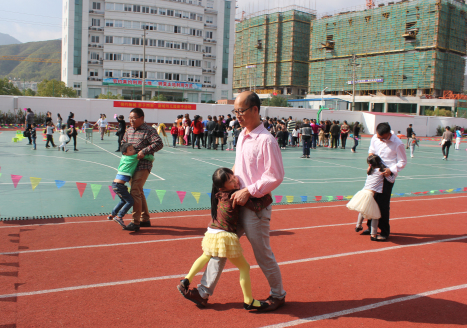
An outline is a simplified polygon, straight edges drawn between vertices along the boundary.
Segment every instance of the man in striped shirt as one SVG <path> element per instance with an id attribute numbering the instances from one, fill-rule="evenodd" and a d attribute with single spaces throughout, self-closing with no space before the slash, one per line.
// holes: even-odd
<path id="1" fill-rule="evenodd" d="M 126 131 L 121 143 L 130 143 L 134 147 L 138 154 L 139 163 L 133 176 L 130 182 L 131 189 L 130 194 L 134 200 L 132 216 L 132 222 L 123 229 L 130 231 L 139 231 L 140 227 L 151 227 L 150 221 L 149 212 L 145 196 L 143 190 L 144 185 L 149 175 L 153 165 L 151 161 L 143 159 L 145 155 L 152 155 L 163 148 L 163 144 L 162 140 L 157 133 L 155 129 L 144 123 L 144 111 L 140 108 L 133 108 L 130 113 L 129 122 L 130 120 L 130 126 Z"/>
<path id="2" fill-rule="evenodd" d="M 292 115 L 291 117 L 290 115 L 287 123 L 287 127 L 289 139 L 288 142 L 290 146 L 292 138 L 292 133 L 293 131 L 296 127 L 296 122 L 292 119 Z"/>

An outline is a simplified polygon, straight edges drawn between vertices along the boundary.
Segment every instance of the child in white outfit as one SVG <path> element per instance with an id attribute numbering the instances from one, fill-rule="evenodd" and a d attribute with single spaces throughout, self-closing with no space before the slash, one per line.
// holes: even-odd
<path id="1" fill-rule="evenodd" d="M 68 135 L 68 132 L 72 130 L 70 129 L 66 129 L 66 125 L 64 123 L 61 127 L 59 141 L 61 144 L 59 145 L 58 150 L 63 149 L 61 150 L 67 152 L 68 150 L 66 146 L 67 143 L 70 139 Z"/>
<path id="2" fill-rule="evenodd" d="M 226 134 L 227 132 L 227 149 L 225 150 L 230 151 L 228 150 L 232 151 L 234 150 L 233 141 L 233 131 L 232 126 L 228 126 L 227 129 Z"/>
<path id="3" fill-rule="evenodd" d="M 384 176 L 381 174 L 386 168 L 381 159 L 378 155 L 371 155 L 366 159 L 369 166 L 367 173 L 367 177 L 364 188 L 356 193 L 346 206 L 351 210 L 354 210 L 359 212 L 357 224 L 355 229 L 356 233 L 363 229 L 362 224 L 363 219 L 371 220 L 371 241 L 377 241 L 377 231 L 379 220 L 381 216 L 379 207 L 374 198 L 374 193 L 382 193 L 384 180 Z M 392 175 L 386 178 L 388 181 L 394 183 L 395 179 L 394 175 Z"/>

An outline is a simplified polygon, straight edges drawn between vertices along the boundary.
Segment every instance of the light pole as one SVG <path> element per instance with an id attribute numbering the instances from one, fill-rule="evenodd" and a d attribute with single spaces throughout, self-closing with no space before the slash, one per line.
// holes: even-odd
<path id="1" fill-rule="evenodd" d="M 143 30 L 144 28 L 143 35 L 143 68 L 142 87 L 142 100 L 145 100 L 145 78 L 146 72 L 145 68 L 146 58 L 145 53 L 146 55 L 146 25 L 144 25 Z"/>
<path id="2" fill-rule="evenodd" d="M 354 55 L 353 53 L 352 58 L 350 61 L 350 66 L 352 66 L 352 90 L 353 88 L 352 96 L 352 111 L 355 111 L 355 101 L 356 83 L 356 68 L 361 65 L 356 63 L 356 58 L 357 58 L 355 54 Z"/>

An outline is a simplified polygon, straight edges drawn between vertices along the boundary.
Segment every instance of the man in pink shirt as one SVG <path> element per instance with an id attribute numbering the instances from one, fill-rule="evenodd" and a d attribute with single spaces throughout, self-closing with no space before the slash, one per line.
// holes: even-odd
<path id="1" fill-rule="evenodd" d="M 270 193 L 280 185 L 284 177 L 284 171 L 281 152 L 278 143 L 268 130 L 263 125 L 260 119 L 260 100 L 256 93 L 250 92 L 243 92 L 235 100 L 233 113 L 238 119 L 239 124 L 244 128 L 238 138 L 235 164 L 233 170 L 238 177 L 242 189 L 232 195 L 234 205 L 243 206 L 251 196 L 258 198 Z M 254 212 L 244 207 L 241 208 L 237 232 L 239 238 L 245 233 L 252 246 L 256 260 L 267 279 L 271 288 L 270 295 L 266 301 L 270 306 L 263 311 L 272 311 L 284 305 L 286 293 L 283 288 L 281 272 L 270 246 L 269 239 L 271 211 L 271 205 L 259 212 Z M 212 257 L 209 263 L 198 288 L 189 290 L 185 296 L 197 304 L 204 307 L 207 303 L 208 297 L 212 295 L 226 262 L 226 258 Z"/>

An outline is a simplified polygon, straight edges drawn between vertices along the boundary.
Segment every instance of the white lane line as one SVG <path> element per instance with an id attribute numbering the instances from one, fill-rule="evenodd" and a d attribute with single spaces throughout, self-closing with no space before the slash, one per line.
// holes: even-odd
<path id="1" fill-rule="evenodd" d="M 102 220 L 90 221 L 75 221 L 71 222 L 49 223 L 34 224 L 16 225 L 0 225 L 0 229 L 7 228 L 35 227 L 42 226 L 51 226 L 62 225 L 75 224 L 98 223 L 109 223 L 114 221 L 104 220 L 103 218 Z M 273 212 L 280 211 L 307 210 L 312 209 L 327 208 L 344 207 L 347 205 L 345 204 L 339 204 L 323 206 L 311 206 L 295 208 L 295 207 L 280 208 L 280 209 L 275 208 Z M 417 197 L 412 197 L 409 199 L 392 200 L 391 203 L 408 202 L 416 201 L 437 200 L 454 199 L 462 198 L 466 198 L 467 196 L 462 196 L 458 196 L 437 198 L 425 198 L 421 199 Z M 157 220 L 171 218 L 181 218 L 204 217 L 209 217 L 211 214 L 194 214 L 190 215 L 170 216 L 158 217 L 154 217 L 150 220 Z"/>
<path id="2" fill-rule="evenodd" d="M 193 160 L 194 160 L 208 164 L 218 167 L 222 167 L 220 165 L 212 163 L 205 161 L 195 158 L 190 158 Z"/>
<path id="3" fill-rule="evenodd" d="M 116 154 L 109 151 L 97 145 L 98 144 L 90 143 L 93 145 L 97 147 L 114 156 L 120 159 L 122 157 L 117 155 Z M 161 177 L 151 172 L 150 173 L 150 174 L 160 179 L 161 180 L 165 181 L 166 180 Z M 86 140 L 82 138 L 78 136 L 78 138 L 83 139 L 81 140 Z M 115 169 L 115 170 L 119 171 L 116 169 Z"/>
<path id="4" fill-rule="evenodd" d="M 397 303 L 404 302 L 445 292 L 453 291 L 467 288 L 467 284 L 463 284 L 425 292 L 418 294 L 412 295 L 375 303 L 364 306 L 358 307 L 336 312 L 305 318 L 277 324 L 265 326 L 262 328 L 278 328 L 289 327 L 307 323 L 330 319 L 348 315 L 351 314 L 370 310 L 389 305 Z"/>
<path id="5" fill-rule="evenodd" d="M 305 183 L 305 182 L 298 180 L 292 179 L 284 176 L 284 179 L 286 179 L 300 183 Z M 303 180 L 305 180 L 304 178 Z"/>
<path id="6" fill-rule="evenodd" d="M 179 274 L 166 276 L 152 277 L 146 278 L 112 282 L 86 285 L 68 287 L 19 293 L 0 295 L 0 299 L 16 297 L 30 296 L 60 292 L 94 288 L 112 286 L 131 284 L 154 281 L 180 278 L 186 276 L 186 272 L 185 274 Z M 310 262 L 315 261 L 336 258 L 372 253 L 376 253 L 404 248 L 431 245 L 445 242 L 449 242 L 467 239 L 467 236 L 439 240 L 414 244 L 393 246 L 383 248 L 336 254 L 332 255 L 308 258 L 281 262 L 277 263 L 281 266 L 285 265 Z M 238 271 L 237 267 L 223 270 L 224 273 L 229 272 Z M 250 269 L 258 269 L 259 265 L 252 265 Z M 202 275 L 204 272 L 200 272 L 196 275 Z"/>
<path id="7" fill-rule="evenodd" d="M 210 158 L 210 159 L 219 161 L 233 165 L 235 164 L 235 162 L 231 162 L 215 158 Z"/>
<path id="8" fill-rule="evenodd" d="M 454 176 L 435 176 L 427 177 L 429 176 L 423 177 L 398 177 L 398 180 L 417 180 L 438 179 L 448 179 L 459 178 L 463 178 L 467 177 L 467 175 L 458 175 Z M 359 182 L 366 181 L 365 178 L 355 178 L 355 180 L 350 180 L 346 181 L 343 177 L 341 183 L 346 183 Z M 310 179 L 301 179 L 304 180 L 302 183 L 309 184 L 316 184 L 329 183 L 329 181 L 328 182 L 324 181 L 305 181 Z M 298 183 L 292 182 L 284 182 L 280 185 L 287 185 L 296 184 Z M 331 180 L 329 179 L 322 179 L 324 180 Z M 347 179 L 351 179 L 353 178 L 349 178 Z"/>
<path id="9" fill-rule="evenodd" d="M 74 246 L 48 249 L 28 250 L 12 252 L 8 252 L 0 253 L 0 255 L 10 255 L 31 253 L 35 253 L 55 251 L 69 250 L 80 249 L 92 248 L 105 247 L 124 246 L 144 244 L 164 242 L 168 242 L 203 238 L 203 236 L 197 236 L 193 237 L 174 238 L 168 239 L 152 240 L 137 242 L 120 243 L 108 244 L 86 245 L 82 246 Z M 340 226 L 355 225 L 355 220 L 354 222 L 346 223 L 333 224 L 314 226 L 304 227 L 288 228 L 273 230 L 269 232 L 291 231 L 298 230 L 305 230 L 321 228 L 338 227 Z M 455 212 L 451 213 L 442 213 L 425 215 L 408 217 L 393 218 L 392 221 L 397 220 L 409 219 L 422 218 L 436 216 L 456 215 L 461 214 L 467 214 L 467 212 Z"/>

